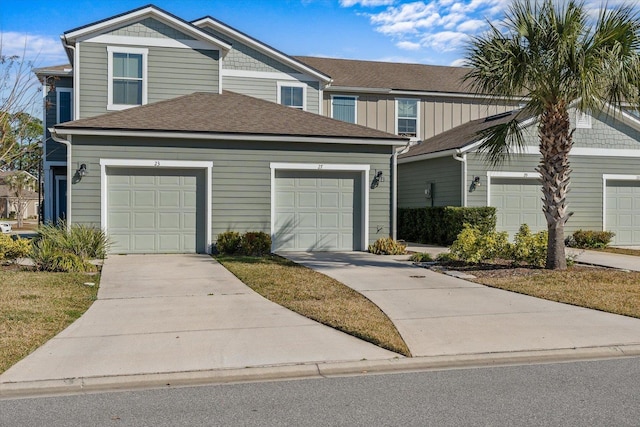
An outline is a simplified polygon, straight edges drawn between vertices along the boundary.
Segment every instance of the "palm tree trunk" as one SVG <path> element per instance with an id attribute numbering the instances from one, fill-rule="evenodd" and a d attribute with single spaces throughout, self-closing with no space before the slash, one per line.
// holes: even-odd
<path id="1" fill-rule="evenodd" d="M 551 106 L 542 114 L 538 131 L 539 132 L 541 160 L 537 170 L 541 175 L 543 198 L 543 211 L 547 220 L 548 238 L 546 269 L 562 270 L 567 269 L 564 240 L 564 226 L 570 215 L 567 211 L 568 205 L 566 201 L 569 183 L 569 176 L 571 171 L 568 158 L 572 143 L 573 132 L 570 131 L 570 122 L 566 104 L 561 102 Z"/>

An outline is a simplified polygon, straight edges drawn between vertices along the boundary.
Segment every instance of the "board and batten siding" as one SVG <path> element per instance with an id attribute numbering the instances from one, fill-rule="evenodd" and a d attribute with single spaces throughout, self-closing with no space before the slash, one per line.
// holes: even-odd
<path id="1" fill-rule="evenodd" d="M 218 51 L 159 47 L 148 47 L 147 67 L 148 71 L 148 81 L 147 85 L 148 103 L 169 99 L 199 91 L 212 92 L 218 92 L 219 78 Z M 79 47 L 80 62 L 79 71 L 80 97 L 80 118 L 85 118 L 107 113 L 108 58 L 107 45 L 102 43 L 82 42 Z"/>
<path id="2" fill-rule="evenodd" d="M 75 170 L 81 162 L 87 165 L 88 174 L 72 186 L 72 221 L 76 223 L 100 225 L 100 159 L 127 159 L 213 161 L 212 180 L 212 232 L 214 241 L 218 233 L 230 230 L 270 232 L 271 220 L 271 162 L 286 163 L 369 164 L 371 177 L 375 171 L 383 171 L 383 176 L 390 177 L 391 146 L 381 146 L 297 143 L 270 143 L 230 141 L 198 141 L 163 139 L 87 137 L 74 136 L 73 141 L 73 166 Z M 387 179 L 369 193 L 369 230 L 370 242 L 390 234 L 390 193 L 391 179 Z"/>
<path id="3" fill-rule="evenodd" d="M 398 208 L 413 208 L 433 206 L 461 206 L 461 181 L 463 164 L 449 156 L 423 162 L 398 163 Z M 433 183 L 432 190 L 432 198 L 426 198 L 425 191 L 429 183 Z"/>
<path id="4" fill-rule="evenodd" d="M 404 95 L 383 95 L 341 92 L 324 90 L 323 111 L 325 115 L 331 116 L 331 95 L 357 96 L 357 124 L 387 132 L 396 133 L 396 99 L 405 98 L 415 98 L 420 99 L 419 114 L 419 139 L 424 140 L 465 123 L 469 121 L 517 109 L 517 103 L 506 101 L 502 103 L 493 103 L 479 99 L 446 97 L 425 96 L 421 97 Z"/>

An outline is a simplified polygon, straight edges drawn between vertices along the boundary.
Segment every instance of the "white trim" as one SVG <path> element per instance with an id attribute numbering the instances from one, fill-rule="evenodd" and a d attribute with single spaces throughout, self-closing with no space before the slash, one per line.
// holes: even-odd
<path id="1" fill-rule="evenodd" d="M 60 187 L 59 186 L 60 181 L 65 181 L 66 184 L 67 180 L 67 176 L 65 175 L 55 175 L 55 183 L 56 205 L 54 220 L 60 219 L 60 196 L 58 192 Z M 68 212 L 69 208 L 67 205 L 67 210 Z M 67 187 L 69 186 L 65 184 L 66 188 Z M 66 214 L 65 216 L 65 221 L 66 219 Z M 68 192 L 68 187 L 67 190 Z"/>
<path id="2" fill-rule="evenodd" d="M 74 50 L 73 78 L 74 108 L 74 114 L 73 116 L 75 120 L 80 119 L 80 55 L 80 44 L 76 42 Z"/>
<path id="3" fill-rule="evenodd" d="M 420 140 L 420 134 L 421 136 L 420 128 L 421 124 L 420 117 L 420 109 L 421 99 L 417 98 L 404 98 L 400 97 L 395 99 L 395 105 L 394 118 L 395 116 L 394 122 L 395 134 L 398 135 L 398 122 L 399 118 L 398 111 L 398 101 L 402 100 L 403 101 L 416 101 L 416 133 L 415 137 L 409 137 L 413 140 Z"/>
<path id="4" fill-rule="evenodd" d="M 60 123 L 60 93 L 64 92 L 66 93 L 70 93 L 70 103 L 71 101 L 70 110 L 71 108 L 70 115 L 70 120 L 74 120 L 74 93 L 73 88 L 57 87 L 56 88 L 56 124 Z M 47 128 L 43 125 L 44 129 Z M 46 118 L 46 113 L 45 116 Z"/>
<path id="5" fill-rule="evenodd" d="M 274 135 L 207 133 L 196 133 L 177 131 L 132 131 L 89 129 L 81 129 L 62 128 L 55 129 L 57 134 L 62 135 L 78 135 L 101 136 L 126 137 L 172 138 L 185 138 L 199 140 L 253 141 L 276 142 L 297 142 L 351 144 L 359 145 L 363 144 L 368 145 L 394 145 L 403 146 L 407 144 L 406 140 L 391 139 L 363 138 L 316 137 L 298 136 Z"/>
<path id="6" fill-rule="evenodd" d="M 113 53 L 119 53 L 138 54 L 142 56 L 142 105 L 147 104 L 148 71 L 147 66 L 148 48 L 138 48 L 115 46 L 107 46 L 108 58 L 108 75 L 107 88 L 108 94 L 107 103 L 107 110 L 123 110 L 138 106 L 140 105 L 116 104 L 113 103 Z"/>
<path id="7" fill-rule="evenodd" d="M 333 102 L 335 97 L 342 98 L 352 98 L 354 101 L 354 120 L 353 124 L 357 124 L 358 119 L 357 121 L 358 116 L 357 114 L 358 110 L 357 105 L 359 96 L 357 95 L 335 94 L 331 94 L 330 97 L 330 113 L 329 117 L 334 118 L 333 115 Z"/>
<path id="8" fill-rule="evenodd" d="M 220 47 L 216 44 L 210 42 L 198 40 L 160 38 L 144 37 L 124 36 L 103 34 L 82 40 L 82 42 L 89 43 L 96 43 L 135 46 L 162 47 L 182 49 L 189 49 L 212 50 L 219 51 Z"/>
<path id="9" fill-rule="evenodd" d="M 374 94 L 383 94 L 398 95 L 399 97 L 406 96 L 449 98 L 459 98 L 481 100 L 500 101 L 498 100 L 513 101 L 519 100 L 523 98 L 482 96 L 476 94 L 466 93 L 444 92 L 420 91 L 397 90 L 386 88 L 358 87 L 359 86 L 338 86 L 332 85 L 327 88 L 327 91 L 332 92 L 352 92 Z"/>
<path id="10" fill-rule="evenodd" d="M 603 191 L 602 189 L 603 204 L 602 219 L 603 217 L 602 226 L 602 230 L 607 231 L 606 224 L 606 220 L 607 202 L 606 204 L 607 196 L 607 181 L 635 181 L 640 182 L 640 175 L 633 175 L 611 174 L 603 174 Z"/>
<path id="11" fill-rule="evenodd" d="M 223 60 L 224 60 L 222 55 L 219 55 L 218 62 L 218 94 L 222 94 L 223 92 Z"/>
<path id="12" fill-rule="evenodd" d="M 105 32 L 140 20 L 147 17 L 152 17 L 189 35 L 199 39 L 207 41 L 226 50 L 230 50 L 231 46 L 224 42 L 210 35 L 196 27 L 172 16 L 153 6 L 149 6 L 138 10 L 87 26 L 65 34 L 66 39 L 74 39 L 79 38 L 79 41 L 90 38 L 95 32 Z"/>
<path id="13" fill-rule="evenodd" d="M 218 21 L 214 20 L 209 17 L 206 17 L 191 23 L 198 27 L 203 27 L 207 26 L 254 49 L 278 61 L 290 66 L 295 69 L 299 70 L 324 82 L 329 83 L 332 78 L 312 68 L 301 62 L 270 47 Z"/>
<path id="14" fill-rule="evenodd" d="M 170 168 L 195 169 L 203 169 L 206 171 L 205 176 L 205 194 L 206 212 L 205 216 L 206 226 L 206 239 L 205 246 L 207 253 L 210 253 L 212 248 L 212 188 L 211 188 L 213 161 L 187 161 L 165 160 L 118 159 L 100 159 L 101 189 L 101 227 L 105 232 L 108 230 L 107 211 L 108 196 L 107 175 L 107 167 L 125 167 L 148 168 L 159 168 L 166 169 Z"/>
<path id="15" fill-rule="evenodd" d="M 541 175 L 536 172 L 513 172 L 491 171 L 487 171 L 487 184 L 486 182 L 487 190 L 487 206 L 491 206 L 491 184 L 492 178 L 505 178 L 528 179 L 532 179 L 541 180 Z"/>
<path id="16" fill-rule="evenodd" d="M 271 226 L 270 233 L 273 241 L 275 232 L 275 207 L 276 203 L 275 176 L 277 170 L 292 170 L 307 171 L 311 170 L 324 171 L 340 171 L 361 172 L 362 178 L 361 194 L 363 206 L 362 212 L 361 237 L 361 250 L 366 251 L 368 247 L 369 237 L 369 179 L 370 165 L 366 164 L 331 164 L 309 163 L 280 163 L 270 162 L 271 178 Z"/>
<path id="17" fill-rule="evenodd" d="M 318 82 L 318 79 L 309 76 L 305 74 L 299 73 L 271 72 L 246 70 L 224 69 L 221 74 L 225 77 L 233 77 L 246 78 L 263 79 L 278 80 L 295 81 Z"/>
<path id="18" fill-rule="evenodd" d="M 303 93 L 302 106 L 302 111 L 307 111 L 307 89 L 308 85 L 305 83 L 294 81 L 288 82 L 290 81 L 284 82 L 280 81 L 276 82 L 277 90 L 276 99 L 278 104 L 284 105 L 281 99 L 281 88 L 291 87 L 302 88 Z M 292 108 L 301 109 L 295 106 L 288 106 Z"/>

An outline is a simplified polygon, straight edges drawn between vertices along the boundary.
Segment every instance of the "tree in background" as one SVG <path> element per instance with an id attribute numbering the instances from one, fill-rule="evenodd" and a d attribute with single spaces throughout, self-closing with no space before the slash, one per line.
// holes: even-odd
<path id="1" fill-rule="evenodd" d="M 640 109 L 640 23 L 637 12 L 629 5 L 602 8 L 598 17 L 592 20 L 583 1 L 535 0 L 515 0 L 506 15 L 504 32 L 492 25 L 488 33 L 473 40 L 468 47 L 467 63 L 471 68 L 465 79 L 478 93 L 521 98 L 525 106 L 511 121 L 491 128 L 482 133 L 484 138 L 480 148 L 491 163 L 498 164 L 524 144 L 523 130 L 520 124 L 523 119 L 533 116 L 538 118 L 538 133 L 541 158 L 537 170 L 541 175 L 543 198 L 543 211 L 547 220 L 548 234 L 546 269 L 567 269 L 564 241 L 564 226 L 571 214 L 567 210 L 567 194 L 570 181 L 569 154 L 574 140 L 568 110 L 574 106 L 584 112 L 617 112 L 625 101 L 633 108 Z"/>
<path id="2" fill-rule="evenodd" d="M 5 182 L 9 187 L 9 201 L 13 206 L 16 212 L 17 228 L 22 228 L 24 216 L 27 206 L 37 186 L 37 182 L 36 178 L 27 172 L 23 171 L 18 171 L 5 177 Z"/>
<path id="3" fill-rule="evenodd" d="M 7 144 L 10 148 L 3 160 L 0 160 L 0 170 L 10 171 L 13 170 L 24 170 L 37 177 L 41 159 L 42 151 L 40 143 L 42 140 L 43 130 L 42 121 L 24 112 L 14 114 L 11 120 L 12 126 L 6 138 Z"/>

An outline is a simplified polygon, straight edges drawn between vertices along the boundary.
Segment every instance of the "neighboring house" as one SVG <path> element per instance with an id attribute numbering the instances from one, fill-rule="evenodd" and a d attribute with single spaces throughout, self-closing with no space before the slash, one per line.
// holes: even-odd
<path id="1" fill-rule="evenodd" d="M 540 161 L 536 119 L 522 122 L 525 129 L 525 149 L 500 166 L 490 165 L 477 150 L 481 140 L 477 132 L 512 118 L 512 112 L 472 121 L 424 141 L 399 156 L 398 165 L 399 207 L 445 206 L 495 206 L 497 210 L 497 229 L 514 235 L 521 224 L 527 223 L 533 231 L 546 230 L 546 221 L 542 211 L 541 188 L 536 167 Z M 574 109 L 570 112 L 575 129 L 574 142 L 570 157 L 572 172 L 570 190 L 568 197 L 569 211 L 573 213 L 566 225 L 566 235 L 578 229 L 609 230 L 616 233 L 613 243 L 620 245 L 640 245 L 640 120 L 626 112 L 583 114 Z"/>
<path id="2" fill-rule="evenodd" d="M 396 147 L 407 145 L 408 138 L 323 117 L 323 92 L 331 82 L 331 77 L 208 16 L 190 23 L 151 5 L 66 32 L 61 38 L 72 64 L 35 70 L 45 85 L 48 105 L 45 115 L 45 220 L 66 217 L 69 223 L 98 224 L 112 238 L 114 253 L 208 252 L 218 233 L 228 230 L 261 230 L 273 235 L 273 250 L 364 250 L 371 241 L 394 233 L 394 170 Z"/>
<path id="3" fill-rule="evenodd" d="M 0 218 L 8 218 L 16 213 L 15 199 L 16 200 L 15 192 L 11 190 L 9 185 L 5 183 L 5 179 L 15 173 L 15 171 L 0 171 Z M 38 194 L 34 189 L 30 189 L 23 192 L 23 198 L 26 203 L 23 215 L 23 219 L 25 219 L 38 216 Z M 37 181 L 34 176 L 34 182 Z"/>

